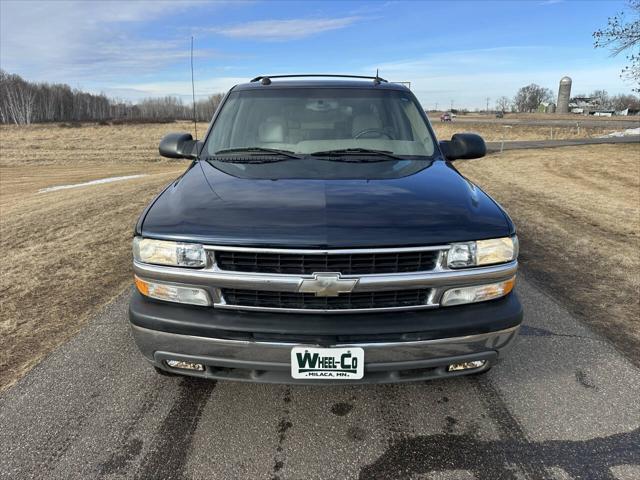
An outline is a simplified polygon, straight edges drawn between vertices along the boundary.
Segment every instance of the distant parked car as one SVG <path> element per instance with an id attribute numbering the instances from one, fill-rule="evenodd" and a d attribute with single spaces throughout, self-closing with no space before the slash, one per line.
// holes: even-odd
<path id="1" fill-rule="evenodd" d="M 504 112 L 497 112 L 496 114 L 496 118 L 503 118 L 504 116 Z"/>
<path id="2" fill-rule="evenodd" d="M 452 118 L 452 114 L 448 112 L 444 112 L 440 117 L 441 122 L 451 122 L 453 117 Z"/>

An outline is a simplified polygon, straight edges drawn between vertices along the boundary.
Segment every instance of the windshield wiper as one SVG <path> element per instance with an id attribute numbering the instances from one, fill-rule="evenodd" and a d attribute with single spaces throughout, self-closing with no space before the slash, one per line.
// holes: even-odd
<path id="1" fill-rule="evenodd" d="M 283 156 L 262 156 L 240 155 L 228 156 L 223 155 L 219 156 L 215 156 L 203 157 L 200 159 L 210 162 L 214 161 L 219 162 L 239 164 L 263 164 L 280 162 L 288 160 L 290 158 Z"/>
<path id="2" fill-rule="evenodd" d="M 403 158 L 394 154 L 390 151 L 361 148 L 348 148 L 344 149 L 340 149 L 321 151 L 314 152 L 310 154 L 311 156 L 326 157 L 331 157 L 349 155 L 360 156 L 373 155 L 385 157 L 391 159 L 402 160 Z M 381 161 L 379 160 L 357 160 L 360 161 Z M 344 161 L 354 161 L 352 160 L 341 159 Z"/>
<path id="3" fill-rule="evenodd" d="M 281 155 L 289 158 L 300 159 L 301 157 L 297 155 L 293 152 L 288 150 L 275 149 L 259 147 L 243 147 L 237 148 L 223 149 L 215 152 L 216 156 L 220 155 L 224 155 L 232 153 L 248 153 Z"/>

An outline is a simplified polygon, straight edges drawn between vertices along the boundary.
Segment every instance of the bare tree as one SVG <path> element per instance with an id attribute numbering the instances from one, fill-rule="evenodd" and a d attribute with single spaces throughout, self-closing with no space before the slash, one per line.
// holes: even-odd
<path id="1" fill-rule="evenodd" d="M 0 123 L 28 124 L 33 122 L 76 121 L 98 121 L 110 119 L 163 120 L 193 119 L 193 110 L 190 104 L 185 104 L 180 98 L 173 96 L 143 99 L 138 105 L 116 99 L 109 99 L 103 94 L 94 94 L 71 88 L 67 85 L 29 82 L 16 75 L 0 70 Z M 221 102 L 224 94 L 215 94 L 197 102 L 196 110 L 200 121 L 209 121 Z"/>
<path id="2" fill-rule="evenodd" d="M 187 109 L 180 98 L 172 96 L 168 96 L 161 98 L 147 98 L 138 103 L 139 114 L 141 118 L 155 120 L 178 119 L 190 118 L 187 115 Z"/>
<path id="3" fill-rule="evenodd" d="M 609 95 L 607 91 L 602 89 L 603 90 L 596 90 L 592 92 L 589 96 L 597 103 L 600 108 L 609 108 L 611 103 Z"/>
<path id="4" fill-rule="evenodd" d="M 197 116 L 198 121 L 210 121 L 218 107 L 222 101 L 224 95 L 220 93 L 209 96 L 207 99 L 198 101 L 196 106 Z"/>
<path id="5" fill-rule="evenodd" d="M 504 96 L 502 96 L 497 99 L 496 104 L 496 109 L 502 112 L 505 112 L 509 110 L 511 105 L 511 101 L 508 97 Z"/>
<path id="6" fill-rule="evenodd" d="M 640 46 L 640 0 L 629 0 L 628 5 L 628 9 L 632 17 L 628 22 L 624 11 L 619 13 L 612 17 L 609 17 L 607 26 L 593 33 L 594 43 L 594 48 L 609 48 L 613 57 L 625 51 L 632 52 L 626 57 L 629 63 L 621 72 L 621 77 L 630 79 L 636 84 L 635 91 L 640 91 L 640 55 L 638 46 Z"/>
<path id="7" fill-rule="evenodd" d="M 531 84 L 519 89 L 513 100 L 514 103 L 518 112 L 533 112 L 537 110 L 541 103 L 546 102 L 551 102 L 553 99 L 553 93 L 550 89 L 542 87 L 536 84 Z"/>
<path id="8" fill-rule="evenodd" d="M 3 71 L 0 71 L 0 91 L 2 91 L 0 98 L 2 105 L 0 109 L 3 113 L 2 118 L 6 117 L 6 121 L 18 124 L 27 124 L 31 123 L 33 119 L 36 96 L 36 91 L 30 84 L 17 75 L 10 75 Z"/>
<path id="9" fill-rule="evenodd" d="M 630 94 L 622 94 L 611 97 L 610 102 L 610 107 L 618 111 L 624 110 L 628 108 L 634 110 L 640 110 L 640 97 Z"/>
<path id="10" fill-rule="evenodd" d="M 77 90 L 72 91 L 67 85 L 40 83 L 33 83 L 26 81 L 17 75 L 9 74 L 0 70 L 0 122 L 5 123 L 28 124 L 34 122 L 82 120 L 101 120 L 109 117 L 109 101 L 106 96 L 91 94 Z"/>

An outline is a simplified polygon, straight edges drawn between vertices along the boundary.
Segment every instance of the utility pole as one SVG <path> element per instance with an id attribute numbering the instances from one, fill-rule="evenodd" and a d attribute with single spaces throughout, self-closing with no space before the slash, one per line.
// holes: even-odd
<path id="1" fill-rule="evenodd" d="M 454 103 L 453 98 L 450 102 L 450 110 L 453 110 L 453 107 Z"/>
<path id="2" fill-rule="evenodd" d="M 490 97 L 486 97 L 486 113 L 489 114 L 489 105 Z"/>
<path id="3" fill-rule="evenodd" d="M 438 111 L 438 102 L 436 102 L 435 105 L 435 111 Z"/>

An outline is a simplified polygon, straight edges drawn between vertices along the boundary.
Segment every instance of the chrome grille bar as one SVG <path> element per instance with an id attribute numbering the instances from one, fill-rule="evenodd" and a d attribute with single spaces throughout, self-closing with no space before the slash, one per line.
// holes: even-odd
<path id="1" fill-rule="evenodd" d="M 296 274 L 302 275 L 320 272 L 339 272 L 343 275 L 351 275 L 416 272 L 421 271 L 430 271 L 435 268 L 439 253 L 436 249 L 427 251 L 375 253 L 340 254 L 308 254 L 219 251 L 215 251 L 215 262 L 220 271 L 227 271 L 261 273 Z"/>

